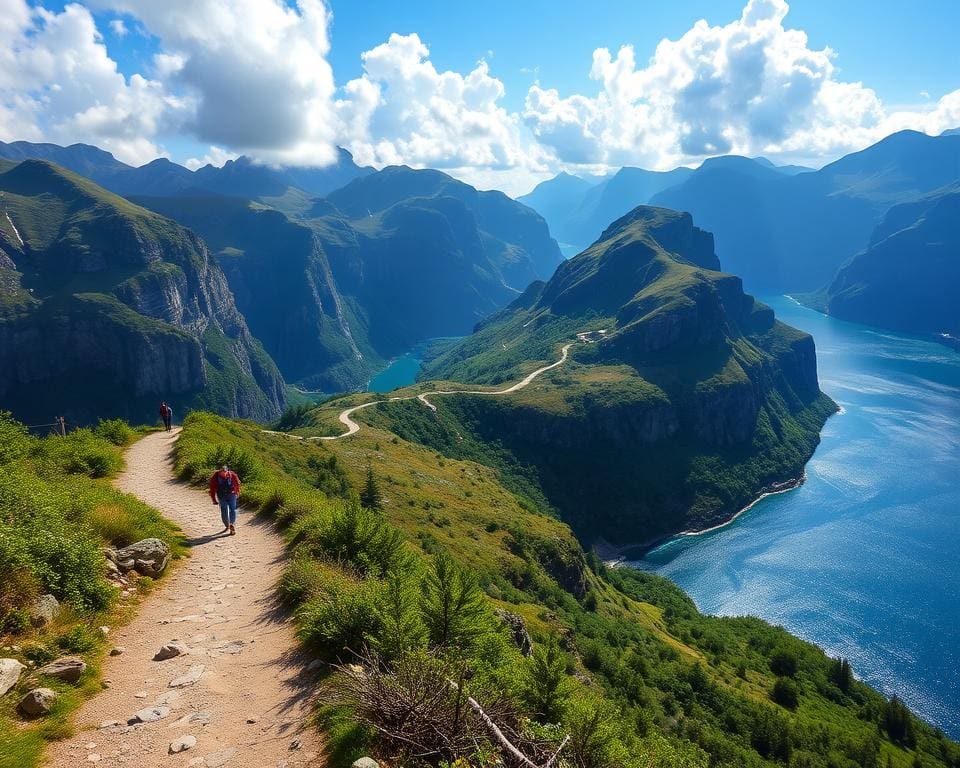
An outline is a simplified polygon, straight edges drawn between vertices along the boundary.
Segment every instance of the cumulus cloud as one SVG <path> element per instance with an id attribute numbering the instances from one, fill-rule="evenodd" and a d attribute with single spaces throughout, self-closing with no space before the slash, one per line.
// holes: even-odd
<path id="1" fill-rule="evenodd" d="M 166 116 L 176 109 L 176 101 L 168 99 L 159 82 L 139 75 L 125 78 L 108 55 L 91 13 L 79 4 L 68 4 L 61 13 L 50 12 L 41 7 L 30 8 L 24 0 L 0 0 L 0 139 L 45 139 L 67 143 L 86 141 L 105 147 L 127 162 L 139 163 L 156 157 L 162 152 L 153 142 Z"/>
<path id="2" fill-rule="evenodd" d="M 210 146 L 208 152 L 201 158 L 190 158 L 184 162 L 185 167 L 193 171 L 198 169 L 207 165 L 212 165 L 219 168 L 223 166 L 228 161 L 237 159 L 238 155 L 217 146 Z"/>
<path id="3" fill-rule="evenodd" d="M 128 34 L 128 30 L 123 19 L 114 19 L 109 22 L 109 26 L 112 32 L 117 36 L 122 38 Z"/>
<path id="4" fill-rule="evenodd" d="M 364 75 L 347 83 L 336 106 L 346 146 L 359 162 L 374 165 L 403 164 L 486 173 L 527 168 L 533 161 L 533 150 L 522 143 L 520 117 L 498 104 L 505 94 L 504 84 L 492 75 L 486 61 L 481 61 L 469 72 L 438 71 L 429 58 L 429 50 L 417 34 L 404 35 L 392 34 L 388 41 L 362 54 Z"/>
<path id="5" fill-rule="evenodd" d="M 820 157 L 857 149 L 902 126 L 936 133 L 957 117 L 954 111 L 957 93 L 946 95 L 930 112 L 888 112 L 875 92 L 862 84 L 839 81 L 832 49 L 812 50 L 805 32 L 783 26 L 789 7 L 785 0 L 749 0 L 739 19 L 719 27 L 701 20 L 677 40 L 663 39 L 645 66 L 638 66 L 633 46 L 625 45 L 614 55 L 606 47 L 595 50 L 590 75 L 601 86 L 595 95 L 563 95 L 556 89 L 534 84 L 527 94 L 523 117 L 536 138 L 553 152 L 556 160 L 568 163 L 617 166 L 627 164 L 661 168 L 725 153 Z"/>

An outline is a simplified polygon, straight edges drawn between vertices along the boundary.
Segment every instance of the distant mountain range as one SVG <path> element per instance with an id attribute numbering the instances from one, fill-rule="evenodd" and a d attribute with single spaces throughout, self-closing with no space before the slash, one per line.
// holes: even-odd
<path id="1" fill-rule="evenodd" d="M 561 344 L 572 342 L 570 361 L 511 397 L 445 397 L 441 421 L 446 429 L 494 449 L 498 462 L 537 477 L 547 497 L 586 542 L 601 538 L 624 545 L 689 528 L 704 528 L 725 520 L 763 490 L 798 477 L 819 439 L 819 428 L 835 406 L 819 391 L 813 338 L 776 321 L 772 310 L 743 292 L 740 278 L 720 272 L 712 235 L 695 226 L 689 214 L 642 205 L 609 226 L 593 246 L 561 265 L 549 281 L 533 283 L 520 299 L 482 323 L 473 335 L 443 351 L 422 373 L 422 378 L 493 384 L 517 379 L 541 363 L 554 360 Z M 418 436 L 435 434 L 429 429 L 412 427 Z"/>

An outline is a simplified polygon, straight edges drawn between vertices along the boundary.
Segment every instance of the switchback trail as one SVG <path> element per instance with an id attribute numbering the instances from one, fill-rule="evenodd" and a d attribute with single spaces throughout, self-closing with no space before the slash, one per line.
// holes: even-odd
<path id="1" fill-rule="evenodd" d="M 85 703 L 76 714 L 76 735 L 49 747 L 47 765 L 57 768 L 100 766 L 196 766 L 236 768 L 297 768 L 322 764 L 320 735 L 310 726 L 312 675 L 305 671 L 289 617 L 276 603 L 274 588 L 285 559 L 284 544 L 268 522 L 240 509 L 236 536 L 222 536 L 219 510 L 204 491 L 189 487 L 174 480 L 171 455 L 178 431 L 153 433 L 133 445 L 126 454 L 127 468 L 115 485 L 153 506 L 181 527 L 191 548 L 191 556 L 156 583 L 155 591 L 144 599 L 133 622 L 109 632 L 110 644 L 124 648 L 122 655 L 105 659 L 103 673 L 110 686 Z M 188 654 L 164 661 L 152 660 L 159 647 L 176 639 L 189 647 Z M 126 721 L 138 711 L 156 706 L 170 709 L 159 721 L 129 726 Z M 197 744 L 184 753 L 169 755 L 170 744 L 182 736 L 195 736 Z M 176 688 L 170 684 L 178 678 L 200 675 L 196 681 Z"/>
<path id="2" fill-rule="evenodd" d="M 439 396 L 462 394 L 490 396 L 500 396 L 510 394 L 522 390 L 542 374 L 559 366 L 566 362 L 572 342 L 562 346 L 560 358 L 553 363 L 542 367 L 532 372 L 520 381 L 506 388 L 498 390 L 481 390 L 469 389 L 441 390 L 419 394 L 414 396 L 394 397 L 369 402 L 347 408 L 339 414 L 338 421 L 346 427 L 347 431 L 339 435 L 333 436 L 305 437 L 297 436 L 271 430 L 263 430 L 270 434 L 281 434 L 303 440 L 314 440 L 327 441 L 343 439 L 357 433 L 360 429 L 360 424 L 353 419 L 352 415 L 359 411 L 382 403 L 404 401 L 417 399 L 432 411 L 436 412 L 436 406 L 430 402 L 428 398 Z"/>

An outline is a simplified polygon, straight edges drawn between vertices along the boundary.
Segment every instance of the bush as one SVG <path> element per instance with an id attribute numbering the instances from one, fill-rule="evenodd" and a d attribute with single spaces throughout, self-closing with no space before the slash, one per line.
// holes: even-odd
<path id="1" fill-rule="evenodd" d="M 205 475 L 211 474 L 217 469 L 225 464 L 240 477 L 241 481 L 248 483 L 261 479 L 264 474 L 263 466 L 257 458 L 249 451 L 242 447 L 235 445 L 225 445 L 219 444 L 207 452 L 205 460 L 206 471 Z"/>
<path id="2" fill-rule="evenodd" d="M 378 601 L 378 584 L 371 582 L 354 583 L 341 576 L 328 575 L 318 594 L 308 600 L 298 612 L 299 629 L 298 636 L 308 646 L 326 658 L 333 659 L 349 659 L 363 652 L 364 648 L 378 632 L 380 626 L 377 609 Z"/>
<path id="3" fill-rule="evenodd" d="M 781 677 L 776 680 L 771 693 L 772 700 L 785 708 L 792 710 L 798 706 L 799 700 L 799 687 L 793 679 L 786 677 Z"/>
<path id="4" fill-rule="evenodd" d="M 122 447 L 127 445 L 133 440 L 136 435 L 135 431 L 122 419 L 115 419 L 103 420 L 101 419 L 94 431 L 96 435 L 117 446 Z"/>
<path id="5" fill-rule="evenodd" d="M 770 658 L 769 665 L 772 672 L 779 676 L 787 676 L 792 677 L 796 674 L 798 667 L 798 658 L 795 652 L 789 649 L 781 647 L 774 651 Z"/>

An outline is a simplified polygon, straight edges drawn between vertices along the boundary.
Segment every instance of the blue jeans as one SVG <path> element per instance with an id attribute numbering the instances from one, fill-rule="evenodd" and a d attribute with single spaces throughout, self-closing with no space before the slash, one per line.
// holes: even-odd
<path id="1" fill-rule="evenodd" d="M 218 499 L 220 507 L 222 521 L 225 527 L 236 522 L 238 501 L 238 494 L 231 494 L 225 497 L 218 495 Z"/>

